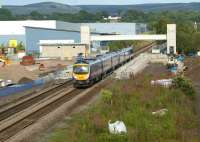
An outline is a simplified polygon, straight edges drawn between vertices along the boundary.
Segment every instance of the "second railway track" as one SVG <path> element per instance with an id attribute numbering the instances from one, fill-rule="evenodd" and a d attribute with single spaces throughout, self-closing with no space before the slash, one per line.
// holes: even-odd
<path id="1" fill-rule="evenodd" d="M 29 112 L 29 108 L 27 108 L 27 110 L 15 117 L 15 120 L 11 119 L 2 124 L 0 124 L 1 127 L 0 132 L 0 140 L 1 142 L 5 141 L 19 132 L 25 128 L 31 125 L 44 116 L 57 108 L 63 104 L 69 101 L 74 97 L 78 95 L 82 90 L 72 88 L 70 89 L 64 91 L 66 92 L 63 92 L 54 97 L 47 101 L 38 105 L 39 106 L 32 106 Z"/>
<path id="2" fill-rule="evenodd" d="M 16 113 L 17 113 L 36 103 L 41 100 L 52 95 L 60 90 L 64 89 L 65 88 L 72 83 L 72 81 L 68 81 L 62 84 L 52 88 L 44 92 L 41 92 L 37 94 L 27 98 L 5 109 L 0 111 L 0 122 Z"/>

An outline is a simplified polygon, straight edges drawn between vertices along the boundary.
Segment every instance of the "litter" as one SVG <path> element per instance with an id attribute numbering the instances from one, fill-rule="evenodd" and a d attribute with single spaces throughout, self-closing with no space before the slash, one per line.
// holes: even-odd
<path id="1" fill-rule="evenodd" d="M 116 121 L 115 123 L 111 123 L 111 120 L 109 120 L 108 124 L 109 128 L 109 132 L 112 134 L 118 134 L 127 133 L 127 130 L 125 125 L 123 121 Z"/>
<path id="2" fill-rule="evenodd" d="M 73 66 L 67 66 L 67 68 L 61 71 L 58 71 L 55 76 L 55 80 L 62 80 L 71 79 L 72 78 Z"/>
<path id="3" fill-rule="evenodd" d="M 10 80 L 2 80 L 1 78 L 0 83 L 0 87 L 5 87 L 12 84 L 12 81 Z"/>
<path id="4" fill-rule="evenodd" d="M 198 51 L 197 54 L 197 56 L 200 56 L 200 51 Z"/>
<path id="5" fill-rule="evenodd" d="M 152 112 L 152 115 L 159 116 L 163 116 L 167 113 L 165 112 L 168 112 L 168 109 L 162 109 L 154 112 Z"/>
<path id="6" fill-rule="evenodd" d="M 172 86 L 173 80 L 174 79 L 164 79 L 160 80 L 154 80 L 156 81 L 152 80 L 151 83 L 151 85 L 154 86 L 154 85 L 158 85 L 168 88 L 171 86 Z"/>

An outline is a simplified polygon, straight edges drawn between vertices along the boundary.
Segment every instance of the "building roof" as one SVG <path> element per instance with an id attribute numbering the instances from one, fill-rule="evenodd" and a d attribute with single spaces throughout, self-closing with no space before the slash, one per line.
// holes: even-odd
<path id="1" fill-rule="evenodd" d="M 61 44 L 63 43 L 42 43 L 39 45 L 44 46 L 75 46 L 82 45 L 86 45 L 88 44 L 78 43 L 68 43 L 70 44 L 65 43 Z"/>
<path id="2" fill-rule="evenodd" d="M 37 29 L 46 30 L 59 31 L 72 32 L 76 32 L 80 33 L 80 29 L 76 30 L 72 30 L 68 29 L 70 30 L 60 29 L 55 29 L 49 28 L 37 27 L 23 26 L 26 28 Z M 91 30 L 91 34 L 103 34 L 99 32 L 92 32 Z M 107 34 L 109 34 L 108 32 Z"/>
<path id="3" fill-rule="evenodd" d="M 38 29 L 62 31 L 73 32 L 80 32 L 80 27 L 85 25 L 90 27 L 90 30 L 92 34 L 131 34 L 136 31 L 135 26 L 138 25 L 143 25 L 140 23 L 73 23 L 60 21 L 54 20 L 23 20 L 19 21 L 0 21 L 0 25 L 1 29 L 0 31 L 0 35 L 24 35 L 25 33 L 25 28 L 23 27 Z"/>

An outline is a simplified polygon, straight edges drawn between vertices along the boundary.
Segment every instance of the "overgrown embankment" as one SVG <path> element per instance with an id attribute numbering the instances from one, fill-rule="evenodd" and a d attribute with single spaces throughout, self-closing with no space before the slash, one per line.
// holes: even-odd
<path id="1" fill-rule="evenodd" d="M 166 141 L 181 142 L 185 141 L 188 142 L 198 142 L 198 119 L 195 104 L 195 93 L 187 94 L 182 87 L 191 87 L 190 84 L 185 86 L 185 82 L 181 80 L 177 80 L 176 87 L 172 88 L 152 87 L 150 84 L 151 79 L 155 79 L 164 77 L 168 77 L 164 74 L 158 74 L 158 68 L 152 69 L 147 68 L 148 72 L 152 72 L 150 74 L 145 73 L 133 79 L 125 80 L 115 80 L 101 92 L 99 101 L 89 109 L 81 113 L 74 116 L 72 120 L 68 120 L 64 122 L 64 126 L 58 128 L 50 134 L 47 141 L 52 142 L 78 142 L 82 141 L 93 142 L 125 142 L 129 141 L 144 142 Z M 127 127 L 128 133 L 123 135 L 115 135 L 109 134 L 108 127 L 108 120 L 116 121 L 114 120 L 122 120 Z M 158 116 L 152 115 L 153 112 L 164 108 L 168 110 L 164 116 Z"/>
<path id="2" fill-rule="evenodd" d="M 200 57 L 195 57 L 197 58 L 187 58 L 185 62 L 186 66 L 188 66 L 188 70 L 185 75 L 192 80 L 194 86 L 196 91 L 197 96 L 196 103 L 197 105 L 196 106 L 199 118 L 199 128 L 200 128 Z M 199 133 L 200 133 L 200 129 L 199 129 Z"/>

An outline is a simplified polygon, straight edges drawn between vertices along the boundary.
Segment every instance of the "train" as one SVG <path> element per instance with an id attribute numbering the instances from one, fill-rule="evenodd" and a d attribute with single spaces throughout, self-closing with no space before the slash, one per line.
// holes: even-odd
<path id="1" fill-rule="evenodd" d="M 78 88 L 79 87 L 87 87 L 92 85 L 96 82 L 100 80 L 105 77 L 105 76 L 119 67 L 129 61 L 133 58 L 133 49 L 132 47 L 128 47 L 115 52 L 110 52 L 106 54 L 97 56 L 94 58 L 86 58 L 76 61 L 74 65 L 73 66 L 73 83 L 74 87 Z"/>

